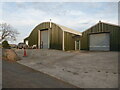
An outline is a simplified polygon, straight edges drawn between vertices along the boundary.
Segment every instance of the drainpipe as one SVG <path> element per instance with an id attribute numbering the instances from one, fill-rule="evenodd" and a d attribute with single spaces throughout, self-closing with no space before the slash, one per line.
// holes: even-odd
<path id="1" fill-rule="evenodd" d="M 63 32 L 63 46 L 62 44 L 63 48 L 62 47 L 63 51 L 65 51 L 64 46 L 64 30 Z"/>
<path id="2" fill-rule="evenodd" d="M 38 47 L 40 50 L 40 30 L 38 30 Z"/>
<path id="3" fill-rule="evenodd" d="M 76 40 L 75 43 L 75 50 L 77 50 L 76 45 Z"/>
<path id="4" fill-rule="evenodd" d="M 80 45 L 80 39 L 79 42 L 79 51 L 81 46 Z"/>
<path id="5" fill-rule="evenodd" d="M 101 22 L 100 20 L 99 23 L 99 31 L 101 31 L 101 24 L 100 26 Z"/>
<path id="6" fill-rule="evenodd" d="M 50 24 L 48 32 L 48 50 L 50 47 L 50 29 L 52 28 L 51 23 L 51 18 L 50 20 Z"/>
<path id="7" fill-rule="evenodd" d="M 50 20 L 50 29 L 51 27 L 51 18 Z"/>

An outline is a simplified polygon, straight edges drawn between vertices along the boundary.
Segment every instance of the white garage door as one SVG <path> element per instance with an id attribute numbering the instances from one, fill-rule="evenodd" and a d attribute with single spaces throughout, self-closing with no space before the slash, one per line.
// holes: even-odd
<path id="1" fill-rule="evenodd" d="M 89 46 L 90 44 L 89 49 L 92 50 L 96 50 L 109 51 L 110 49 L 110 41 L 109 43 L 110 39 L 109 33 L 103 33 L 101 34 L 91 34 L 90 37 L 90 42 Z"/>
<path id="2" fill-rule="evenodd" d="M 47 49 L 48 47 L 48 30 L 43 30 L 45 31 L 41 31 L 41 48 Z"/>

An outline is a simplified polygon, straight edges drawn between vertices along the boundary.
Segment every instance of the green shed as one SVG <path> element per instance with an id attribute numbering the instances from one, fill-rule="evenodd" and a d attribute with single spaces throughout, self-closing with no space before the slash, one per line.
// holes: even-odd
<path id="1" fill-rule="evenodd" d="M 30 46 L 36 45 L 38 48 L 43 49 L 56 49 L 65 51 L 70 50 L 75 50 L 80 49 L 80 38 L 82 34 L 80 33 L 82 32 L 76 31 L 74 30 L 61 25 L 56 24 L 52 22 L 44 22 L 36 26 L 30 34 L 29 37 L 25 38 L 24 41 L 24 42 Z"/>
<path id="2" fill-rule="evenodd" d="M 99 51 L 120 51 L 120 47 L 119 49 L 120 45 L 120 26 L 112 24 L 99 21 L 100 22 L 95 25 L 86 30 L 87 31 L 82 32 L 82 37 L 80 39 L 81 43 L 80 47 L 81 45 L 81 50 L 87 50 L 96 51 L 94 50 Z"/>

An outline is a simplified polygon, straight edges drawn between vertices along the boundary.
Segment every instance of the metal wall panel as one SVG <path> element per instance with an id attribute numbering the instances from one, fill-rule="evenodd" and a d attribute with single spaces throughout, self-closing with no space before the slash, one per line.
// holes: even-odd
<path id="1" fill-rule="evenodd" d="M 57 25 L 53 24 L 52 23 L 52 28 L 50 30 L 51 35 L 49 36 L 51 36 L 50 41 L 50 47 L 51 49 L 55 49 L 62 50 L 62 31 Z"/>
<path id="2" fill-rule="evenodd" d="M 64 43 L 65 51 L 70 50 L 75 50 L 75 38 L 72 37 L 76 34 L 68 33 L 70 32 L 65 32 L 64 35 Z"/>

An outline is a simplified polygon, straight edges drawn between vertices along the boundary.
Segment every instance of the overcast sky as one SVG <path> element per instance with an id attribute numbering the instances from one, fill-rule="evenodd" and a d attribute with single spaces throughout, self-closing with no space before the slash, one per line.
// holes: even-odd
<path id="1" fill-rule="evenodd" d="M 0 6 L 2 6 L 2 13 L 0 10 L 0 17 L 2 14 L 2 18 L 0 18 L 0 21 L 10 24 L 20 32 L 20 34 L 17 41 L 12 43 L 18 43 L 23 41 L 23 39 L 27 37 L 31 32 L 35 26 L 43 22 L 50 21 L 48 20 L 52 19 L 52 22 L 68 27 L 81 32 L 85 30 L 95 24 L 99 22 L 100 19 L 101 21 L 116 24 L 118 24 L 118 3 L 116 2 L 65 2 L 26 2 L 3 2 L 5 3 L 0 3 Z"/>

